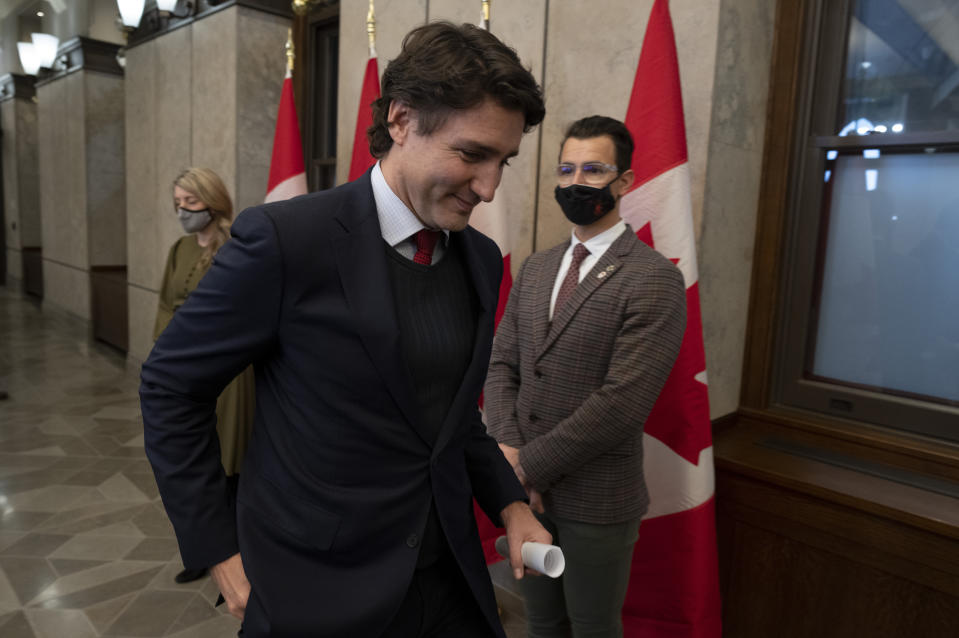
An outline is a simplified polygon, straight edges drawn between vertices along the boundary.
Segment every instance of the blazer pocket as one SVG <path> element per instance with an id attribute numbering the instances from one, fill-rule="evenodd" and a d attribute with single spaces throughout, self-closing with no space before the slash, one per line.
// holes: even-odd
<path id="1" fill-rule="evenodd" d="M 238 499 L 263 516 L 263 524 L 274 525 L 304 543 L 322 551 L 328 551 L 335 539 L 342 517 L 324 509 L 313 502 L 279 486 L 267 476 L 260 474 L 245 484 L 238 494 Z"/>
<path id="2" fill-rule="evenodd" d="M 242 638 L 267 638 L 271 632 L 270 624 L 261 604 L 255 594 L 256 588 L 252 587 L 247 603 L 239 635 Z"/>

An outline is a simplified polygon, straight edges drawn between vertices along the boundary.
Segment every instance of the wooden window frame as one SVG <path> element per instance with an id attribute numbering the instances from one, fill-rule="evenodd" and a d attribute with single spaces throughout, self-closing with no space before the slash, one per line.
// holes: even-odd
<path id="1" fill-rule="evenodd" d="M 804 175 L 815 174 L 821 160 L 818 153 L 811 160 L 807 145 L 811 131 L 825 130 L 817 118 L 831 117 L 824 109 L 816 110 L 813 101 L 814 90 L 826 91 L 822 84 L 831 80 L 835 98 L 829 103 L 838 106 L 839 79 L 814 75 L 823 38 L 842 42 L 845 35 L 828 29 L 843 31 L 848 23 L 849 0 L 838 3 L 824 0 L 778 1 L 760 195 L 739 411 L 720 425 L 744 424 L 799 437 L 810 443 L 867 457 L 877 461 L 959 482 L 959 443 L 863 419 L 800 406 L 785 400 L 782 392 L 787 335 L 786 326 L 795 309 L 792 298 L 796 267 L 810 269 L 811 264 L 790 265 L 792 243 L 797 240 L 797 208 L 802 196 Z M 896 143 L 920 145 L 930 141 L 921 135 L 899 138 Z M 841 19 L 823 22 L 827 11 Z M 819 142 L 847 144 L 851 141 L 828 139 Z M 842 73 L 843 66 L 835 65 L 836 73 Z"/>

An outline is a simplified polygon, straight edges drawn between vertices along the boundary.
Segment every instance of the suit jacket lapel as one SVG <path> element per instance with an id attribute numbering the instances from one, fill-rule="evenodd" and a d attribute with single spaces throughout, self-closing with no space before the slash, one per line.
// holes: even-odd
<path id="1" fill-rule="evenodd" d="M 482 263 L 480 254 L 475 245 L 471 228 L 451 236 L 451 248 L 456 241 L 455 249 L 460 250 L 467 265 L 471 284 L 477 296 L 480 308 L 474 338 L 474 344 L 470 362 L 441 428 L 434 450 L 434 455 L 446 445 L 459 423 L 461 416 L 475 407 L 465 404 L 477 399 L 469 390 L 477 385 L 474 381 L 477 374 L 485 375 L 488 364 L 487 356 L 491 343 L 491 337 L 486 326 L 494 320 L 498 299 L 493 296 L 489 274 Z"/>
<path id="2" fill-rule="evenodd" d="M 541 271 L 534 280 L 538 282 L 534 288 L 532 309 L 534 314 L 533 321 L 533 344 L 538 353 L 545 349 L 545 344 L 550 328 L 549 308 L 555 281 L 563 256 L 568 248 L 569 241 L 559 246 L 550 250 L 545 259 Z"/>
<path id="3" fill-rule="evenodd" d="M 367 173 L 357 181 L 354 202 L 345 206 L 336 217 L 345 232 L 334 240 L 340 278 L 355 327 L 369 355 L 402 414 L 425 442 L 429 443 L 429 438 L 420 429 L 421 423 L 415 403 L 411 380 L 402 355 L 399 339 L 399 329 L 384 244 Z"/>
<path id="4" fill-rule="evenodd" d="M 554 312 L 553 321 L 549 324 L 546 338 L 539 350 L 538 357 L 543 355 L 562 332 L 584 303 L 597 289 L 615 276 L 622 265 L 622 257 L 629 253 L 633 241 L 637 241 L 631 229 L 627 224 L 626 230 L 613 243 L 581 281 L 563 306 Z M 550 293 L 555 277 L 555 271 L 553 277 L 550 281 Z"/>

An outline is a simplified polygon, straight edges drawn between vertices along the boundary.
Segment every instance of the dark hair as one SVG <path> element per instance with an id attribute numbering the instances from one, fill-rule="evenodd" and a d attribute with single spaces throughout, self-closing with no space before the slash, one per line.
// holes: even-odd
<path id="1" fill-rule="evenodd" d="M 443 125 L 452 111 L 472 108 L 491 98 L 504 108 L 523 112 L 525 122 L 524 131 L 528 131 L 541 122 L 545 114 L 542 92 L 529 70 L 523 67 L 515 51 L 488 32 L 470 23 L 457 26 L 447 22 L 435 22 L 414 29 L 404 37 L 401 53 L 388 64 L 382 79 L 382 95 L 373 104 L 373 122 L 367 132 L 371 155 L 380 159 L 389 151 L 393 142 L 389 132 L 388 111 L 393 100 L 404 103 L 417 112 L 417 133 L 428 136 Z"/>
<path id="2" fill-rule="evenodd" d="M 586 139 L 604 136 L 608 136 L 613 140 L 616 156 L 616 164 L 620 174 L 631 168 L 632 157 L 634 149 L 634 142 L 631 134 L 625 125 L 620 121 L 606 116 L 593 115 L 573 122 L 567 129 L 560 147 L 560 155 L 567 138 Z"/>

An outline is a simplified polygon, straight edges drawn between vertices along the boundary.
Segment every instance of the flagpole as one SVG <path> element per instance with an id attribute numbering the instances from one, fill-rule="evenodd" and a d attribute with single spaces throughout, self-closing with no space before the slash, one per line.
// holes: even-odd
<path id="1" fill-rule="evenodd" d="M 481 19 L 481 26 L 487 31 L 489 31 L 490 21 L 490 0 L 482 0 Z"/>
<path id="2" fill-rule="evenodd" d="M 287 71 L 291 76 L 294 69 L 295 53 L 294 45 L 292 35 L 292 28 L 288 28 L 288 35 L 285 47 L 287 62 Z"/>
<path id="3" fill-rule="evenodd" d="M 372 124 L 372 111 L 371 106 L 380 96 L 380 88 L 377 55 L 375 47 L 376 23 L 374 1 L 370 0 L 366 23 L 366 27 L 369 43 L 369 55 L 362 83 L 354 137 L 353 148 L 348 177 L 349 182 L 356 179 L 368 170 L 375 162 L 375 158 L 370 154 L 367 133 Z"/>
<path id="4" fill-rule="evenodd" d="M 375 41 L 376 23 L 374 5 L 374 0 L 370 0 L 366 23 L 369 42 L 369 57 L 373 58 L 377 57 L 375 46 Z"/>

